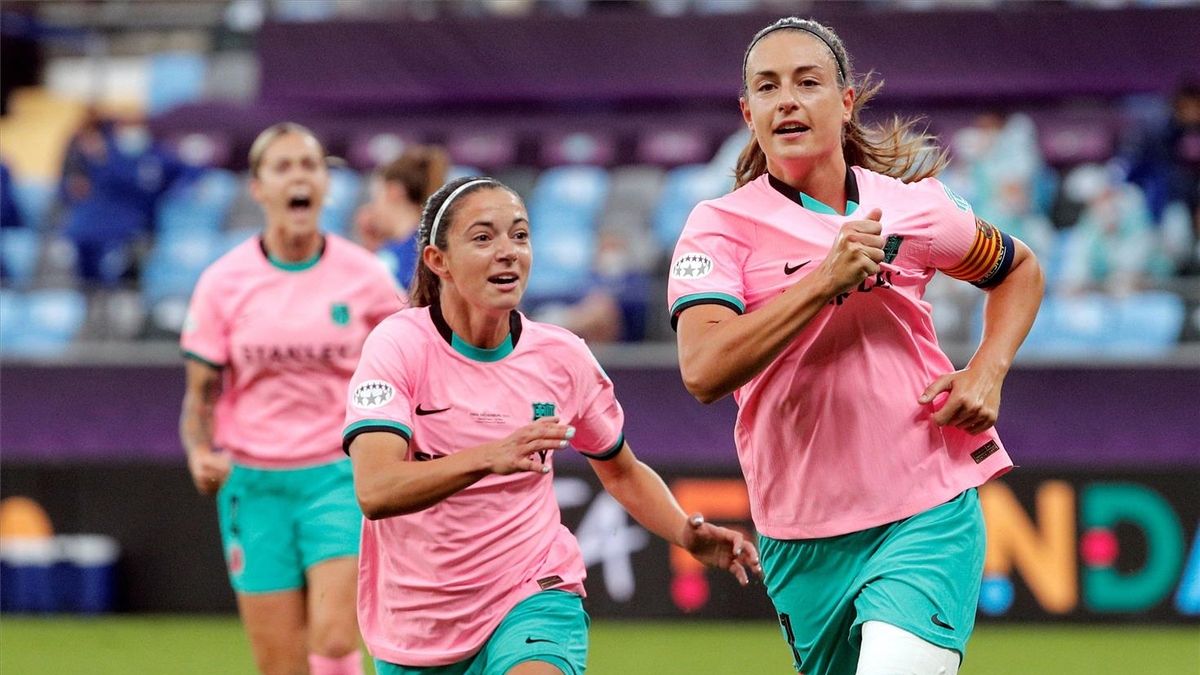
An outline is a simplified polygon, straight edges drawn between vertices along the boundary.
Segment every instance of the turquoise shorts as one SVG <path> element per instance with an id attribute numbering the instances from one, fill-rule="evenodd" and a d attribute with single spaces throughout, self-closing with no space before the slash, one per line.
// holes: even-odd
<path id="1" fill-rule="evenodd" d="M 875 620 L 899 627 L 933 644 L 963 653 L 974 626 L 986 546 L 986 533 L 977 491 L 973 487 L 946 503 L 903 520 L 854 533 L 820 539 L 776 540 L 760 535 L 760 552 L 768 594 L 774 603 L 785 639 L 791 648 L 796 669 L 808 675 L 852 675 L 856 670 L 863 622 Z"/>
<path id="2" fill-rule="evenodd" d="M 304 588 L 306 570 L 316 564 L 332 558 L 358 555 L 362 516 L 354 491 L 351 464 L 348 459 L 324 465 L 288 470 L 258 469 L 235 465 L 217 498 L 221 534 L 232 586 L 237 593 L 265 593 Z"/>
<path id="3" fill-rule="evenodd" d="M 556 667 L 566 675 L 582 675 L 586 668 L 590 619 L 583 608 L 580 596 L 565 591 L 550 590 L 537 593 L 524 600 L 507 613 L 493 634 L 478 653 L 462 661 L 445 666 L 413 667 L 399 665 L 375 659 L 377 675 L 503 675 L 519 664 L 532 661 L 546 662 Z"/>

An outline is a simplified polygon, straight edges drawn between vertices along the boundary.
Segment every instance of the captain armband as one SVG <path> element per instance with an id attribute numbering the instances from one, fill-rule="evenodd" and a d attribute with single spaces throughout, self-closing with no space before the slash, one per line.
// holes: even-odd
<path id="1" fill-rule="evenodd" d="M 942 271 L 949 276 L 972 284 L 980 288 L 987 289 L 998 285 L 1010 272 L 1015 252 L 1015 248 L 1013 239 L 988 222 L 976 216 L 976 235 L 970 250 L 956 266 Z"/>

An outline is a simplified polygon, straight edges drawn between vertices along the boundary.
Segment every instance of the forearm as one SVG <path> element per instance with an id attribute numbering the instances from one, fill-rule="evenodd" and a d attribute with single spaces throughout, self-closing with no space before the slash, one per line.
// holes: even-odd
<path id="1" fill-rule="evenodd" d="M 985 302 L 983 335 L 979 346 L 970 363 L 970 367 L 982 367 L 995 370 L 1002 375 L 1007 372 L 1018 349 L 1027 335 L 1035 319 L 1043 296 L 1044 282 L 1042 270 L 1031 252 L 1019 259 L 1003 282 L 989 292 Z"/>
<path id="2" fill-rule="evenodd" d="M 685 388 L 703 403 L 710 403 L 734 391 L 767 367 L 828 303 L 833 295 L 815 279 L 807 276 L 768 304 L 753 312 L 697 327 L 700 332 L 694 339 L 680 340 L 680 362 Z"/>
<path id="3" fill-rule="evenodd" d="M 369 471 L 355 471 L 356 493 L 364 515 L 371 520 L 418 512 L 434 505 L 478 481 L 490 473 L 488 466 L 481 453 L 473 449 L 423 462 L 398 460 L 374 467 Z"/>
<path id="4" fill-rule="evenodd" d="M 675 545 L 681 545 L 679 538 L 684 530 L 687 516 L 660 477 L 644 463 L 632 458 L 622 466 L 601 462 L 592 462 L 605 488 L 639 524 L 658 536 Z"/>
<path id="5" fill-rule="evenodd" d="M 211 452 L 213 448 L 215 407 L 221 393 L 221 385 L 219 373 L 210 373 L 202 371 L 189 372 L 189 380 L 182 405 L 179 427 L 181 443 L 189 455 L 197 453 Z M 195 367 L 189 364 L 189 368 Z"/>

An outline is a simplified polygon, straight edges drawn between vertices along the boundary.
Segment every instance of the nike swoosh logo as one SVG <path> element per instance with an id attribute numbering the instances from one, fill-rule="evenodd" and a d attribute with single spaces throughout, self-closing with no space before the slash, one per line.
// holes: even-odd
<path id="1" fill-rule="evenodd" d="M 444 412 L 450 409 L 449 407 L 438 409 L 423 409 L 419 403 L 415 411 L 416 415 L 423 416 L 435 414 L 439 413 Z"/>
<path id="2" fill-rule="evenodd" d="M 938 613 L 934 613 L 931 617 L 931 622 L 935 625 L 950 630 L 954 630 L 952 626 L 940 619 Z"/>
<path id="3" fill-rule="evenodd" d="M 558 644 L 552 640 L 544 639 L 535 639 L 531 637 L 527 637 L 525 641 L 526 644 L 543 643 Z"/>
<path id="4" fill-rule="evenodd" d="M 794 273 L 811 262 L 810 260 L 801 263 L 795 266 L 791 266 L 785 262 L 784 269 L 785 275 L 790 275 Z"/>

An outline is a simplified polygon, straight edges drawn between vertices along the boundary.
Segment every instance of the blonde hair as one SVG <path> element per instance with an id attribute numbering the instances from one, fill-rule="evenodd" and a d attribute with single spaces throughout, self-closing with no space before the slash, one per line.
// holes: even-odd
<path id="1" fill-rule="evenodd" d="M 317 144 L 324 159 L 326 153 L 324 147 L 314 133 L 308 128 L 293 122 L 282 122 L 273 125 L 262 131 L 254 140 L 249 150 L 248 157 L 250 172 L 252 177 L 257 177 L 265 152 L 272 143 L 283 135 L 294 134 L 306 136 L 313 139 Z"/>
<path id="2" fill-rule="evenodd" d="M 948 159 L 946 152 L 938 146 L 934 137 L 925 131 L 915 131 L 920 120 L 894 116 L 888 123 L 866 126 L 860 120 L 860 112 L 884 85 L 869 72 L 859 79 L 853 71 L 850 58 L 842 41 L 831 28 L 812 20 L 786 16 L 759 31 L 747 46 L 743 61 L 743 96 L 748 95 L 747 65 L 751 50 L 764 37 L 777 30 L 789 30 L 805 32 L 823 42 L 830 50 L 838 69 L 837 83 L 840 89 L 853 88 L 856 93 L 850 117 L 843 130 L 843 156 L 848 166 L 858 166 L 908 182 L 913 182 L 936 175 L 946 166 Z M 753 135 L 739 156 L 734 172 L 736 187 L 741 187 L 767 172 L 767 158 Z"/>

